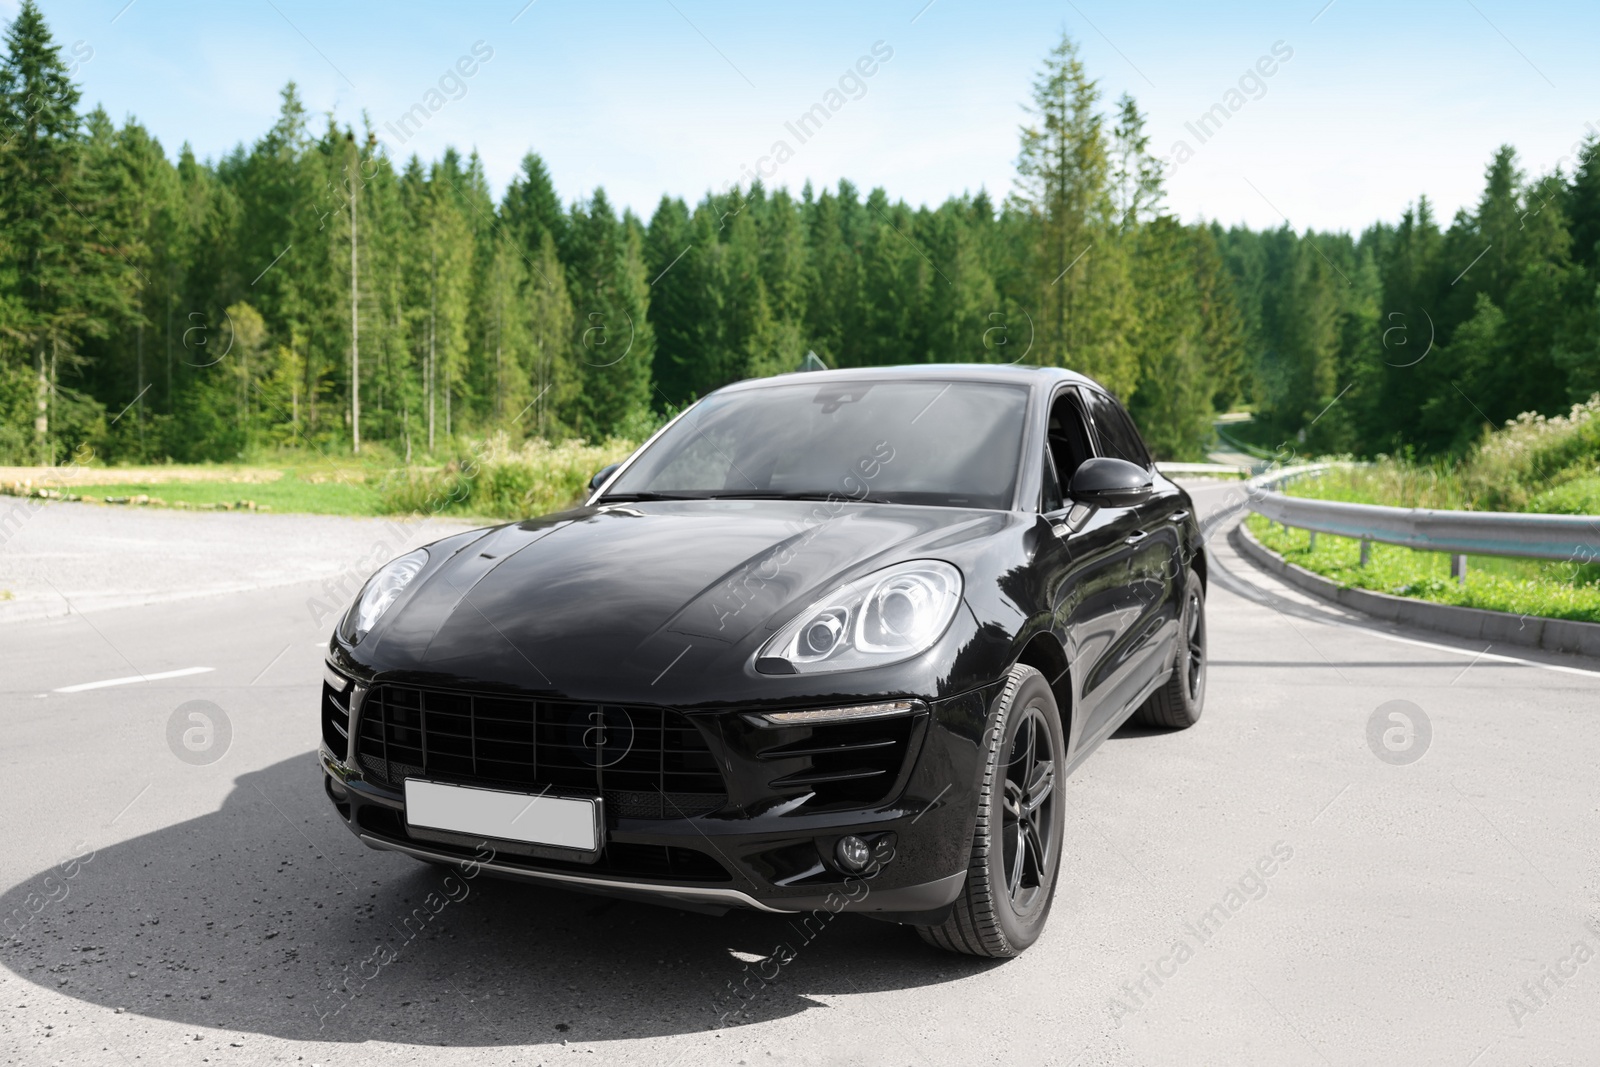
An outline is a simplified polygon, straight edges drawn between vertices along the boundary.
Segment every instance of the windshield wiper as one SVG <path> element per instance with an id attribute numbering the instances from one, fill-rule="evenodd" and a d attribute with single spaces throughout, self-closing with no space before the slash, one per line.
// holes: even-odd
<path id="1" fill-rule="evenodd" d="M 828 498 L 829 493 L 816 491 L 778 491 L 749 489 L 751 490 L 736 490 L 716 491 L 708 494 L 704 499 L 747 499 L 770 500 L 824 500 Z"/>
<path id="2" fill-rule="evenodd" d="M 750 489 L 746 490 L 718 490 L 671 492 L 645 491 L 607 494 L 598 503 L 665 500 L 774 500 L 797 501 L 824 501 L 833 498 L 849 503 L 894 503 L 889 498 L 871 496 L 855 498 L 825 491 L 779 491 Z"/>
<path id="3" fill-rule="evenodd" d="M 649 491 L 607 494 L 600 499 L 599 504 L 618 502 L 632 502 L 662 500 L 697 500 L 706 498 L 697 494 L 676 493 Z"/>
<path id="4" fill-rule="evenodd" d="M 693 490 L 678 492 L 644 491 L 607 494 L 601 501 L 706 500 L 743 499 L 778 500 L 825 500 L 829 494 L 822 492 L 786 492 L 750 489 L 752 490 Z"/>

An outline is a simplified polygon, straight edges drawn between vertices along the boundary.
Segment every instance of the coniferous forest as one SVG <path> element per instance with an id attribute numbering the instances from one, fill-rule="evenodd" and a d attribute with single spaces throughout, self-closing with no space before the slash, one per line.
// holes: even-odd
<path id="1" fill-rule="evenodd" d="M 1043 58 L 1020 139 L 1014 190 L 1002 201 L 981 190 L 915 209 L 879 189 L 767 189 L 758 182 L 708 192 L 696 205 L 665 195 L 647 220 L 612 205 L 603 189 L 564 205 L 541 158 L 531 151 L 497 203 L 476 153 L 390 159 L 371 132 L 312 117 L 291 82 L 272 128 L 218 160 L 197 160 L 186 144 L 171 153 L 132 118 L 119 127 L 102 107 L 86 108 L 40 12 L 26 2 L 6 34 L 0 96 L 0 463 L 63 462 L 86 444 L 104 461 L 230 460 L 288 447 L 422 459 L 467 436 L 637 438 L 691 399 L 732 380 L 797 369 L 811 351 L 830 367 L 975 360 L 1059 365 L 1090 373 L 1127 400 L 1156 453 L 1179 460 L 1203 455 L 1216 412 L 1251 408 L 1260 439 L 1320 452 L 1441 454 L 1462 451 L 1486 430 L 1524 411 L 1555 412 L 1600 390 L 1600 142 L 1589 136 L 1553 174 L 1527 175 L 1508 146 L 1488 161 L 1480 202 L 1445 222 L 1423 196 L 1399 218 L 1353 234 L 1231 228 L 1176 219 L 1165 206 L 1162 168 L 1135 100 L 1106 101 L 1066 38 Z"/>

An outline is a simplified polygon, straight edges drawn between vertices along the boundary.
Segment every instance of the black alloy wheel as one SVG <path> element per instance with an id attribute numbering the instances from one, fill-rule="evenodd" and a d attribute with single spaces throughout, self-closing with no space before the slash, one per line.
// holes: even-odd
<path id="1" fill-rule="evenodd" d="M 1179 622 L 1179 645 L 1169 680 L 1152 694 L 1134 714 L 1133 721 L 1148 726 L 1169 729 L 1184 729 L 1194 725 L 1201 718 L 1206 686 L 1206 630 L 1204 596 L 1205 590 L 1198 573 L 1192 568 L 1187 571 Z"/>
<path id="2" fill-rule="evenodd" d="M 938 925 L 917 927 L 924 940 L 946 950 L 984 957 L 1016 957 L 1039 937 L 1048 916 L 1058 880 L 1063 840 L 1063 820 L 1058 788 L 1066 753 L 1065 730 L 1052 689 L 1038 670 L 1020 664 L 1012 667 L 986 733 L 987 758 L 979 794 L 967 880 L 948 917 Z"/>

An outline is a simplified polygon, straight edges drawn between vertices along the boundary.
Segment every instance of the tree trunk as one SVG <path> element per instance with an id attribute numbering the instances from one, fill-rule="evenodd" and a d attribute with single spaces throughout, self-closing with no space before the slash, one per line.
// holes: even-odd
<path id="1" fill-rule="evenodd" d="M 34 425 L 38 458 L 38 462 L 44 465 L 50 465 L 51 460 L 48 454 L 49 404 L 49 381 L 47 375 L 44 347 L 42 337 L 37 354 L 37 368 L 36 415 Z"/>
<path id="2" fill-rule="evenodd" d="M 359 174 L 351 181 L 351 406 L 353 453 L 360 455 L 360 399 L 358 285 L 358 188 Z"/>
<path id="3" fill-rule="evenodd" d="M 503 333 L 503 315 L 504 295 L 502 290 L 496 293 L 496 330 L 495 353 L 495 417 L 497 424 L 503 416 L 502 388 L 503 384 L 501 353 Z M 497 277 L 497 290 L 499 280 Z"/>
<path id="4" fill-rule="evenodd" d="M 164 346 L 165 354 L 165 399 L 167 412 L 171 413 L 173 409 L 172 394 L 172 366 L 173 362 L 172 345 L 172 313 L 176 294 L 169 290 L 167 302 Z"/>
<path id="5" fill-rule="evenodd" d="M 143 332 L 142 307 L 141 308 L 141 318 L 136 327 L 136 414 L 140 447 L 140 459 L 144 459 L 144 431 L 143 408 L 144 383 Z"/>
<path id="6" fill-rule="evenodd" d="M 308 436 L 315 432 L 317 423 L 316 396 L 313 362 L 314 358 L 314 329 L 308 327 L 308 341 L 305 362 L 305 390 L 307 401 L 306 431 Z"/>
<path id="7" fill-rule="evenodd" d="M 299 375 L 293 375 L 291 386 L 291 429 L 298 434 L 300 432 L 299 403 L 300 386 Z M 294 356 L 294 344 L 295 338 L 292 330 L 290 336 L 291 343 L 290 348 L 291 360 L 290 365 L 291 369 Z"/>
<path id="8" fill-rule="evenodd" d="M 431 455 L 435 444 L 435 353 L 437 290 L 437 255 L 436 250 L 432 250 L 430 284 L 430 313 L 428 331 L 428 346 L 426 383 L 427 405 L 428 447 Z"/>

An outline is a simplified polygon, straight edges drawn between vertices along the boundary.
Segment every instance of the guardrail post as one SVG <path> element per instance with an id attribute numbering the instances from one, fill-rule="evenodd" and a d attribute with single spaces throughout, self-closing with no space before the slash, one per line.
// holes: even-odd
<path id="1" fill-rule="evenodd" d="M 1365 568 L 1370 561 L 1372 541 L 1363 539 L 1360 543 L 1360 557 L 1359 566 Z"/>
<path id="2" fill-rule="evenodd" d="M 1309 533 L 1309 543 L 1308 548 L 1310 551 L 1314 551 L 1316 547 L 1317 531 L 1311 530 Z"/>
<path id="3" fill-rule="evenodd" d="M 1467 557 L 1463 554 L 1456 554 L 1451 556 L 1451 577 L 1456 578 L 1459 584 L 1465 584 L 1467 573 Z"/>

